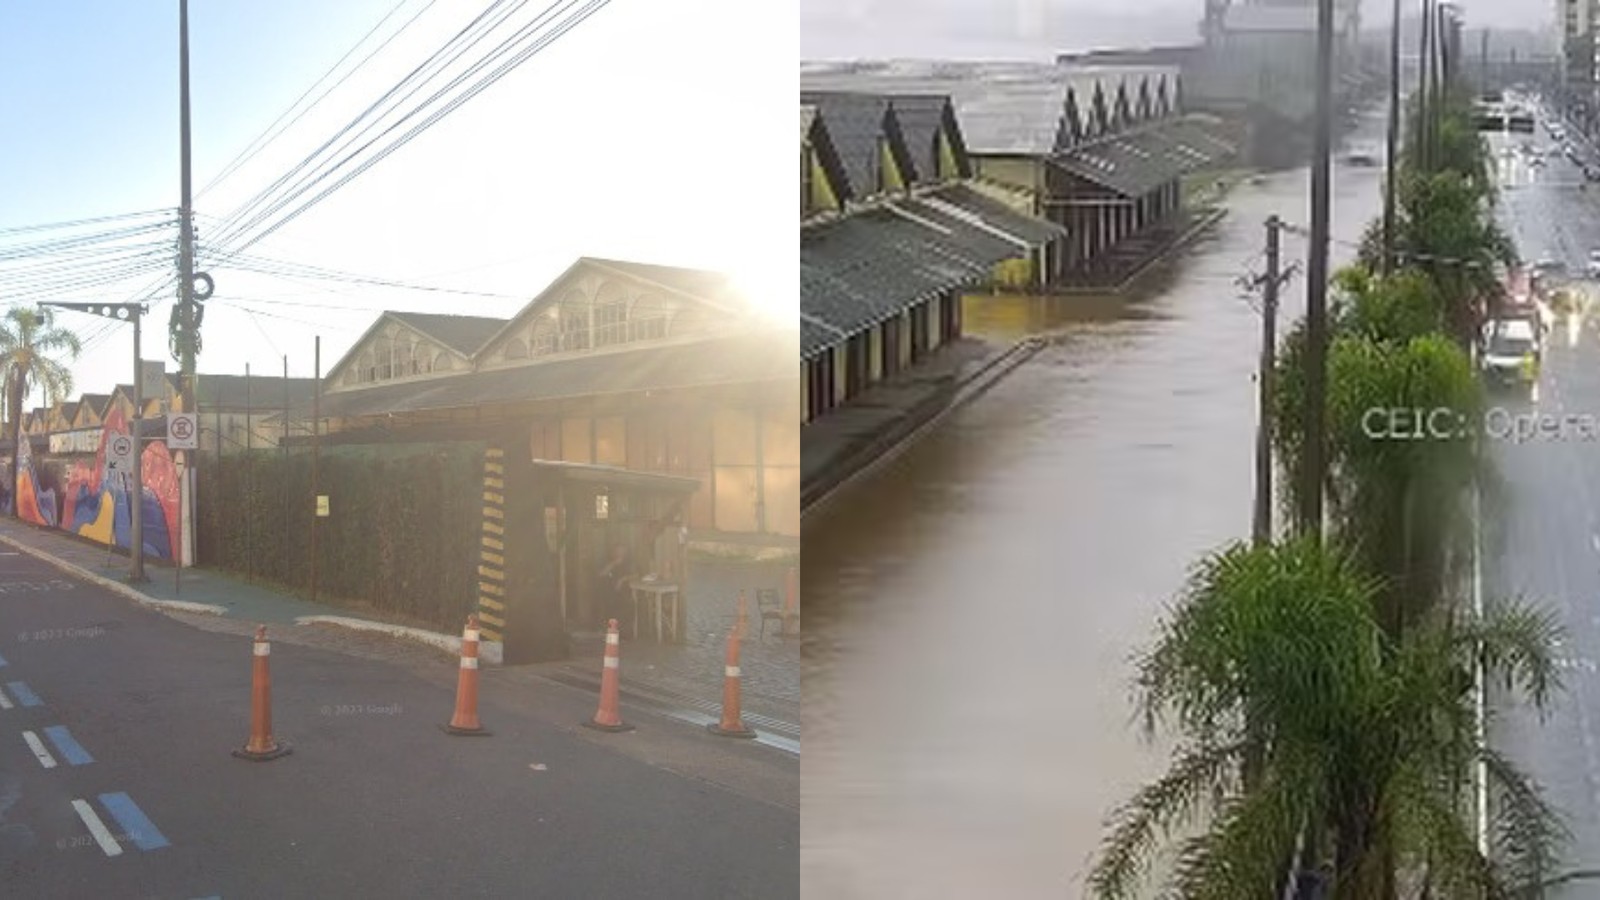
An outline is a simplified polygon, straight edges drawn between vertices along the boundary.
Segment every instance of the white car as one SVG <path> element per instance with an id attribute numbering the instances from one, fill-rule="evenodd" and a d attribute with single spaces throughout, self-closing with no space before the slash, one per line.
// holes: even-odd
<path id="1" fill-rule="evenodd" d="M 1484 328 L 1484 345 L 1481 360 L 1481 367 L 1486 378 L 1497 385 L 1530 385 L 1537 379 L 1538 365 L 1541 352 L 1539 333 L 1532 322 L 1524 318 L 1508 318 L 1489 321 Z"/>
<path id="2" fill-rule="evenodd" d="M 1600 279 L 1600 250 L 1595 250 L 1590 253 L 1586 267 L 1586 272 L 1589 278 L 1594 279 Z"/>

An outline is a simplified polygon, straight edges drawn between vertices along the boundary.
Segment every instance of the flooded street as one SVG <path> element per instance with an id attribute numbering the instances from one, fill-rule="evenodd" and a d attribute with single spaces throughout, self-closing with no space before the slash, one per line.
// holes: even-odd
<path id="1" fill-rule="evenodd" d="M 969 301 L 968 331 L 1000 341 L 1047 334 L 1051 345 L 870 482 L 853 489 L 804 533 L 803 581 L 807 614 L 803 667 L 804 724 L 802 872 L 805 896 L 821 898 L 1076 897 L 1105 812 L 1159 770 L 1165 760 L 1133 730 L 1129 704 L 1130 656 L 1150 640 L 1159 614 L 1199 555 L 1250 531 L 1259 319 L 1236 282 L 1261 270 L 1265 218 L 1274 213 L 1299 226 L 1307 221 L 1308 174 L 1302 169 L 1238 186 L 1228 201 L 1229 215 L 1150 277 L 1136 298 L 985 298 Z M 1379 210 L 1382 168 L 1335 168 L 1334 256 L 1338 264 Z M 1305 281 L 1297 276 L 1286 291 L 1281 324 L 1299 318 Z M 1286 263 L 1304 258 L 1305 240 L 1291 233 L 1283 238 Z M 1371 119 L 1353 141 L 1379 139 L 1382 119 Z"/>

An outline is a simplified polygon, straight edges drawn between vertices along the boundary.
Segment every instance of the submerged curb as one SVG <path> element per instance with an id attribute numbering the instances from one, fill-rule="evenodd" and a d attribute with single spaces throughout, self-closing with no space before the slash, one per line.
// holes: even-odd
<path id="1" fill-rule="evenodd" d="M 867 443 L 860 451 L 847 459 L 840 467 L 850 472 L 802 506 L 802 520 L 814 517 L 849 487 L 879 471 L 902 454 L 952 414 L 991 388 L 1005 376 L 1046 346 L 1046 340 L 1033 337 L 1024 339 L 986 360 L 971 375 L 954 382 L 944 403 L 930 402 L 931 412 L 919 419 L 915 411 L 906 417 L 915 421 L 887 431 L 884 438 Z"/>
<path id="2" fill-rule="evenodd" d="M 182 601 L 163 600 L 151 597 L 125 583 L 103 576 L 8 536 L 0 535 L 0 542 L 75 576 L 140 604 L 157 610 L 223 616 L 229 611 L 223 606 Z"/>
<path id="3" fill-rule="evenodd" d="M 458 656 L 461 651 L 461 637 L 414 628 L 350 617 L 316 615 L 298 617 L 294 620 L 296 625 L 328 624 L 363 631 L 375 632 L 428 645 Z M 502 643 L 484 641 L 479 643 L 480 660 L 495 665 L 502 665 L 503 647 Z"/>

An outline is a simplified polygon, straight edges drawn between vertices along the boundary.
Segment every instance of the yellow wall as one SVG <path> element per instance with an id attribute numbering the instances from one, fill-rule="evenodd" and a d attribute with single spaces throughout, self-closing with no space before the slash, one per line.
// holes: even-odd
<path id="1" fill-rule="evenodd" d="M 1006 157 L 977 157 L 974 162 L 977 174 L 1009 186 L 1036 194 L 1041 191 L 1039 164 L 1036 160 Z"/>
<path id="2" fill-rule="evenodd" d="M 942 126 L 938 133 L 938 176 L 940 180 L 953 180 L 959 177 L 959 172 L 953 148 L 947 132 Z"/>
<path id="3" fill-rule="evenodd" d="M 816 152 L 808 153 L 811 165 L 812 205 L 813 211 L 835 211 L 839 209 L 839 203 L 837 195 L 829 181 L 825 170 L 818 160 Z"/>
<path id="4" fill-rule="evenodd" d="M 1024 290 L 1034 283 L 1035 268 L 1031 252 L 1028 257 L 1001 262 L 993 270 L 992 277 L 996 284 L 1003 288 L 1014 290 Z"/>
<path id="5" fill-rule="evenodd" d="M 888 140 L 882 137 L 879 141 L 880 155 L 880 164 L 883 174 L 884 187 L 886 191 L 902 191 L 905 186 L 905 180 L 897 165 Z"/>

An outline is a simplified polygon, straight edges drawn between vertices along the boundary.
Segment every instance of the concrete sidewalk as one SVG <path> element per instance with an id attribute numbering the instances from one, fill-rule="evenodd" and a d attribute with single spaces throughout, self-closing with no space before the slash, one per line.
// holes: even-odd
<path id="1" fill-rule="evenodd" d="M 798 753 L 800 710 L 799 640 L 777 636 L 771 623 L 762 639 L 755 591 L 766 588 L 782 590 L 787 567 L 781 564 L 700 563 L 691 565 L 686 608 L 687 628 L 683 643 L 660 645 L 649 639 L 623 641 L 622 692 L 625 699 L 695 723 L 720 713 L 726 633 L 737 618 L 737 593 L 746 592 L 751 625 L 742 647 L 742 702 L 749 726 Z M 275 631 L 333 626 L 430 645 L 449 654 L 459 654 L 460 638 L 377 614 L 299 598 L 283 590 L 215 570 L 186 568 L 178 578 L 171 566 L 150 562 L 146 568 L 148 582 L 128 584 L 129 558 L 83 539 L 0 517 L 0 542 L 145 606 L 186 616 L 200 614 L 267 625 Z M 571 659 L 517 668 L 520 677 L 546 678 L 599 692 L 603 635 L 575 634 Z M 480 652 L 486 663 L 499 663 L 499 646 L 485 643 Z"/>

